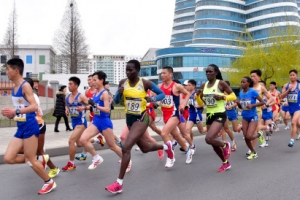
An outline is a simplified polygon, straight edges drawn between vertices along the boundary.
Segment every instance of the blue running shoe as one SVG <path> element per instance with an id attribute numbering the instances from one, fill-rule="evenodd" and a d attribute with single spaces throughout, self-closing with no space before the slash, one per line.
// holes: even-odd
<path id="1" fill-rule="evenodd" d="M 172 145 L 172 150 L 174 151 L 178 144 L 178 143 L 175 139 Z"/>
<path id="2" fill-rule="evenodd" d="M 86 160 L 87 157 L 88 156 L 82 153 L 74 158 L 77 160 L 82 161 Z"/>
<path id="3" fill-rule="evenodd" d="M 289 147 L 293 147 L 294 145 L 294 140 L 291 139 L 288 145 Z"/>

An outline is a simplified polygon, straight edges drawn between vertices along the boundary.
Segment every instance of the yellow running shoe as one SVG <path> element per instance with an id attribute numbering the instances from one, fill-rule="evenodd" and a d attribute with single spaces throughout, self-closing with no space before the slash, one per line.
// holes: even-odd
<path id="1" fill-rule="evenodd" d="M 249 160 L 251 160 L 258 157 L 257 153 L 255 153 L 251 152 L 251 154 L 246 158 Z"/>
<path id="2" fill-rule="evenodd" d="M 50 169 L 49 173 L 48 174 L 50 178 L 54 178 L 55 177 L 60 173 L 60 169 L 58 167 L 54 169 Z"/>
<path id="3" fill-rule="evenodd" d="M 262 130 L 258 131 L 258 135 L 259 135 L 258 139 L 261 145 L 265 143 L 265 141 L 264 136 L 262 131 L 260 131 Z"/>

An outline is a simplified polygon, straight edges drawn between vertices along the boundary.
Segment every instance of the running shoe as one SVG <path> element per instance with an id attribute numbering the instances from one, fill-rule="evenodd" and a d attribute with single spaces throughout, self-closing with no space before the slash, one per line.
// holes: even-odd
<path id="1" fill-rule="evenodd" d="M 173 151 L 171 142 L 167 142 L 166 145 L 169 147 L 167 148 L 169 149 L 165 150 L 167 154 L 168 158 L 173 159 L 174 157 L 174 151 Z"/>
<path id="2" fill-rule="evenodd" d="M 192 151 L 192 155 L 194 155 L 196 151 L 196 147 L 194 143 L 193 147 L 190 147 L 191 151 Z"/>
<path id="3" fill-rule="evenodd" d="M 121 148 L 122 148 L 122 144 L 121 139 L 120 139 L 116 141 L 116 144 Z"/>
<path id="4" fill-rule="evenodd" d="M 171 159 L 167 157 L 167 162 L 166 160 L 165 168 L 169 168 L 173 167 L 175 160 L 175 158 Z"/>
<path id="5" fill-rule="evenodd" d="M 50 170 L 48 174 L 50 178 L 54 178 L 55 177 L 60 173 L 60 169 L 57 167 L 58 168 L 50 169 Z"/>
<path id="6" fill-rule="evenodd" d="M 264 140 L 269 141 L 270 139 L 270 134 L 266 134 L 266 139 Z"/>
<path id="7" fill-rule="evenodd" d="M 86 160 L 87 156 L 88 155 L 82 153 L 74 158 L 77 160 L 82 161 Z"/>
<path id="8" fill-rule="evenodd" d="M 288 130 L 290 129 L 289 126 L 287 126 L 283 129 Z"/>
<path id="9" fill-rule="evenodd" d="M 181 147 L 178 149 L 183 152 L 185 152 L 185 150 Z"/>
<path id="10" fill-rule="evenodd" d="M 263 144 L 259 145 L 260 148 L 263 148 L 267 146 L 267 142 L 266 140 Z"/>
<path id="11" fill-rule="evenodd" d="M 233 141 L 231 149 L 232 152 L 235 152 L 237 148 L 237 144 L 236 141 Z"/>
<path id="12" fill-rule="evenodd" d="M 269 145 L 267 140 L 265 146 L 266 147 L 270 146 Z"/>
<path id="13" fill-rule="evenodd" d="M 172 145 L 173 152 L 174 151 L 175 151 L 176 146 L 177 148 L 178 143 L 175 139 Z"/>
<path id="14" fill-rule="evenodd" d="M 279 129 L 276 124 L 275 122 L 271 122 L 271 127 L 272 125 L 273 131 L 274 129 L 276 133 L 277 131 L 278 133 Z"/>
<path id="15" fill-rule="evenodd" d="M 164 157 L 164 151 L 163 150 L 159 150 L 157 151 L 159 159 L 162 160 Z"/>
<path id="16" fill-rule="evenodd" d="M 118 159 L 118 163 L 121 163 L 122 162 L 121 158 L 119 161 Z"/>
<path id="17" fill-rule="evenodd" d="M 248 157 L 251 153 L 251 151 L 250 148 L 246 154 Z"/>
<path id="18" fill-rule="evenodd" d="M 288 145 L 289 147 L 293 147 L 294 145 L 294 140 L 290 140 L 290 141 Z"/>
<path id="19" fill-rule="evenodd" d="M 273 131 L 278 132 L 281 130 L 278 128 L 277 128 Z"/>
<path id="20" fill-rule="evenodd" d="M 249 160 L 251 160 L 258 157 L 257 153 L 255 153 L 251 152 L 251 154 L 246 158 Z"/>
<path id="21" fill-rule="evenodd" d="M 105 187 L 105 191 L 106 189 L 107 191 L 112 193 L 113 194 L 121 193 L 123 190 L 123 189 L 122 185 L 121 185 L 115 181 L 114 183 L 110 185 Z"/>
<path id="22" fill-rule="evenodd" d="M 126 173 L 130 172 L 132 164 L 132 163 L 131 159 L 127 167 L 126 172 Z"/>
<path id="23" fill-rule="evenodd" d="M 140 151 L 140 149 L 141 148 L 137 147 L 136 146 L 135 151 Z"/>
<path id="24" fill-rule="evenodd" d="M 192 162 L 192 158 L 193 154 L 191 149 L 189 148 L 186 154 L 186 164 L 190 164 Z"/>
<path id="25" fill-rule="evenodd" d="M 42 155 L 43 160 L 41 164 L 42 164 L 45 170 L 46 170 L 47 166 L 47 162 L 49 161 L 49 155 L 47 154 L 43 154 L 45 155 Z"/>
<path id="26" fill-rule="evenodd" d="M 218 172 L 224 172 L 229 169 L 231 168 L 231 166 L 228 160 L 227 163 L 223 163 L 222 165 L 218 170 Z"/>
<path id="27" fill-rule="evenodd" d="M 54 189 L 55 189 L 57 185 L 56 184 L 54 181 L 51 183 L 44 183 L 44 184 L 41 190 L 38 191 L 38 194 L 46 194 L 50 192 Z"/>
<path id="28" fill-rule="evenodd" d="M 300 134 L 297 134 L 296 139 L 297 140 L 299 140 L 300 138 Z"/>
<path id="29" fill-rule="evenodd" d="M 94 169 L 100 164 L 104 161 L 102 157 L 100 155 L 98 160 L 94 160 L 93 158 L 92 163 L 88 168 L 89 170 L 93 170 Z"/>
<path id="30" fill-rule="evenodd" d="M 105 143 L 105 142 L 102 135 L 100 133 L 97 137 L 99 140 L 101 146 L 103 147 Z"/>
<path id="31" fill-rule="evenodd" d="M 227 142 L 225 143 L 226 147 L 222 149 L 224 150 L 223 151 L 225 160 L 228 160 L 230 158 L 231 152 L 231 148 L 229 147 L 231 147 L 229 142 Z"/>
<path id="32" fill-rule="evenodd" d="M 259 135 L 258 139 L 261 145 L 265 143 L 265 140 L 263 136 L 263 132 L 260 130 L 259 132 L 258 130 L 258 135 Z"/>
<path id="33" fill-rule="evenodd" d="M 64 171 L 71 171 L 76 169 L 76 165 L 71 163 L 70 161 L 69 161 L 66 166 L 61 169 Z"/>

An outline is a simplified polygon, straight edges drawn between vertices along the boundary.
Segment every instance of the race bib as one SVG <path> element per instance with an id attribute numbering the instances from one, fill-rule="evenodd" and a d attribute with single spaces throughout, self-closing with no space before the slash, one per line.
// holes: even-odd
<path id="1" fill-rule="evenodd" d="M 190 106 L 195 106 L 195 101 L 193 99 L 189 99 L 188 104 Z"/>
<path id="2" fill-rule="evenodd" d="M 174 103 L 173 105 L 173 96 L 171 95 L 166 95 L 165 97 L 161 102 L 161 107 L 164 107 L 169 108 L 173 107 Z"/>
<path id="3" fill-rule="evenodd" d="M 241 106 L 243 110 L 248 110 L 246 107 L 251 104 L 251 99 L 241 99 L 240 102 Z"/>
<path id="4" fill-rule="evenodd" d="M 204 96 L 204 100 L 207 107 L 210 108 L 217 107 L 217 101 L 213 96 L 215 95 L 209 95 L 205 97 Z"/>
<path id="5" fill-rule="evenodd" d="M 94 108 L 94 115 L 100 115 L 100 110 L 96 108 Z M 99 106 L 99 104 L 95 104 L 98 106 Z"/>
<path id="6" fill-rule="evenodd" d="M 14 118 L 14 121 L 19 122 L 26 122 L 26 114 L 18 114 L 20 115 L 16 115 Z"/>
<path id="7" fill-rule="evenodd" d="M 126 101 L 127 111 L 138 114 L 142 113 L 141 112 L 142 99 L 140 98 L 128 98 L 127 96 Z"/>
<path id="8" fill-rule="evenodd" d="M 77 107 L 69 107 L 70 112 L 70 116 L 72 117 L 76 117 L 79 116 L 79 111 L 78 113 Z"/>
<path id="9" fill-rule="evenodd" d="M 291 93 L 293 94 L 288 94 L 287 99 L 288 97 L 288 102 L 294 103 L 298 102 L 297 101 L 298 94 L 296 93 Z"/>

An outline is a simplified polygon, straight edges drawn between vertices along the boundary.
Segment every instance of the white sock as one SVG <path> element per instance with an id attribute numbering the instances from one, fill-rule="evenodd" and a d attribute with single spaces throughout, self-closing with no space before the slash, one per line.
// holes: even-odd
<path id="1" fill-rule="evenodd" d="M 121 138 L 117 138 L 116 142 L 117 140 L 117 143 L 121 143 Z"/>
<path id="2" fill-rule="evenodd" d="M 94 143 L 95 144 L 100 144 L 100 140 L 96 137 L 94 139 L 93 137 Z"/>
<path id="3" fill-rule="evenodd" d="M 69 162 L 73 164 L 71 165 L 74 165 L 74 160 L 70 160 Z"/>
<path id="4" fill-rule="evenodd" d="M 44 183 L 51 184 L 53 183 L 53 179 L 48 180 L 50 181 L 44 181 L 46 182 Z"/>
<path id="5" fill-rule="evenodd" d="M 121 185 L 123 184 L 123 179 L 119 179 L 118 177 L 117 182 L 120 186 Z"/>
<path id="6" fill-rule="evenodd" d="M 93 160 L 99 160 L 100 158 L 100 157 L 97 153 L 97 155 L 93 157 Z"/>
<path id="7" fill-rule="evenodd" d="M 168 150 L 168 146 L 165 144 L 163 144 L 163 150 Z"/>

